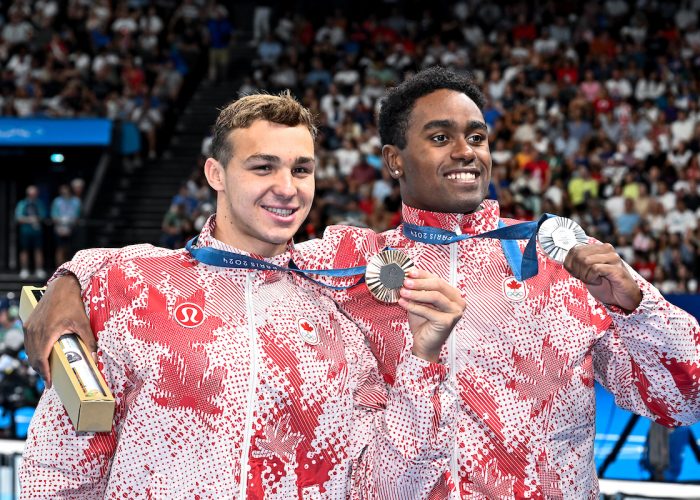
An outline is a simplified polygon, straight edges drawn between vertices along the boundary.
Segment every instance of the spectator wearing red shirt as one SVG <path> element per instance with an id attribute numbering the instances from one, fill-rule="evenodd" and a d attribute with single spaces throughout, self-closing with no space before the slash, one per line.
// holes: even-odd
<path id="1" fill-rule="evenodd" d="M 516 25 L 512 28 L 512 35 L 514 40 L 520 40 L 524 41 L 531 42 L 535 40 L 537 36 L 537 31 L 535 25 L 530 21 L 528 21 L 526 14 L 520 14 L 518 17 L 518 21 Z"/>
<path id="2" fill-rule="evenodd" d="M 557 81 L 562 84 L 569 85 L 574 85 L 578 83 L 579 79 L 579 72 L 578 68 L 570 57 L 566 57 L 563 61 L 561 66 L 557 67 L 555 71 L 556 73 Z"/>
<path id="3" fill-rule="evenodd" d="M 363 155 L 361 161 L 353 167 L 348 178 L 351 191 L 355 191 L 358 187 L 366 184 L 370 184 L 377 179 L 377 170 L 368 163 L 367 160 L 366 155 Z"/>

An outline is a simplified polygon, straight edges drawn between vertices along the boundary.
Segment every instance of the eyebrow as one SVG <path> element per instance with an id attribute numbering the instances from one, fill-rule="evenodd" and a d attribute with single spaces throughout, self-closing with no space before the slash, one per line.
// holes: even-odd
<path id="1" fill-rule="evenodd" d="M 458 125 L 455 120 L 447 119 L 442 119 L 440 120 L 433 120 L 428 122 L 423 126 L 423 130 L 426 131 L 436 129 L 443 129 L 448 128 L 457 129 Z M 466 130 L 488 130 L 486 124 L 478 120 L 469 120 L 466 125 Z"/>
<path id="2" fill-rule="evenodd" d="M 252 161 L 265 161 L 263 162 L 278 164 L 282 162 L 281 158 L 279 156 L 259 153 L 261 154 L 254 154 L 245 159 L 245 163 L 248 163 Z M 293 163 L 298 164 L 315 163 L 315 158 L 300 156 L 295 159 Z"/>

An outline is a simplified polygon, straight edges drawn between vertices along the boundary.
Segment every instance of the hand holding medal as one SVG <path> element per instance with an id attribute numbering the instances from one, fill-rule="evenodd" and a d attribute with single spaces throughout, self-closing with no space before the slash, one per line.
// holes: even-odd
<path id="1" fill-rule="evenodd" d="M 561 217 L 552 217 L 543 222 L 538 231 L 538 240 L 542 248 L 548 256 L 560 264 L 564 261 L 570 249 L 578 245 L 584 245 L 588 243 L 588 238 L 582 228 L 577 223 L 570 219 Z"/>
<path id="2" fill-rule="evenodd" d="M 562 264 L 572 276 L 579 279 L 585 284 L 592 296 L 604 304 L 617 306 L 626 311 L 633 311 L 640 304 L 642 296 L 641 291 L 628 269 L 611 244 L 588 244 L 588 237 L 578 224 L 572 220 L 560 217 L 552 217 L 541 224 L 538 233 L 538 239 L 542 248 L 550 258 Z"/>
<path id="3" fill-rule="evenodd" d="M 409 323 L 413 336 L 413 354 L 419 357 L 432 362 L 438 361 L 441 349 L 455 325 L 461 317 L 466 304 L 459 291 L 437 276 L 424 270 L 417 269 L 408 256 L 397 250 L 385 250 L 372 258 L 368 264 L 365 276 L 368 288 L 374 297 L 383 302 L 396 303 L 407 311 Z"/>

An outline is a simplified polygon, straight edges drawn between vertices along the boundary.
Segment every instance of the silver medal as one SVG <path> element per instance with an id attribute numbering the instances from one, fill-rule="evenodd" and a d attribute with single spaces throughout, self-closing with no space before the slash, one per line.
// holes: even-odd
<path id="1" fill-rule="evenodd" d="M 538 240 L 543 250 L 550 258 L 559 263 L 563 263 L 570 249 L 579 244 L 588 244 L 588 238 L 585 232 L 577 223 L 570 219 L 562 217 L 552 217 L 543 222 L 538 231 Z"/>
<path id="2" fill-rule="evenodd" d="M 399 291 L 408 272 L 414 265 L 410 258 L 402 252 L 397 250 L 385 250 L 374 256 L 368 263 L 365 274 L 365 279 L 369 290 L 375 298 L 383 302 L 394 303 L 399 301 Z"/>

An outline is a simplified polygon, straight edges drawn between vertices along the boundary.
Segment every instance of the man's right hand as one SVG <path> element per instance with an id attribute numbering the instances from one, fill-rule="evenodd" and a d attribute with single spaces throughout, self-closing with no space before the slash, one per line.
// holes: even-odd
<path id="1" fill-rule="evenodd" d="M 91 354 L 96 352 L 97 346 L 82 300 L 80 285 L 75 276 L 68 274 L 53 280 L 24 325 L 25 333 L 25 348 L 30 364 L 44 379 L 47 387 L 51 387 L 51 374 L 49 364 L 49 358 L 53 346 L 60 336 L 66 333 L 77 333 L 85 344 Z"/>

